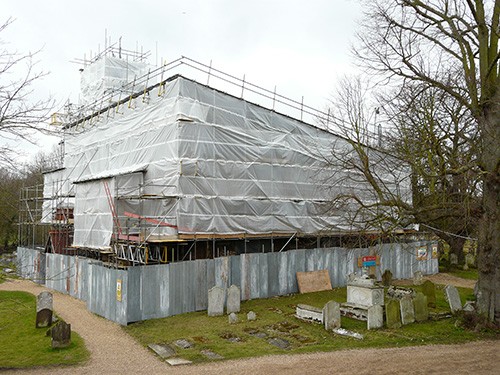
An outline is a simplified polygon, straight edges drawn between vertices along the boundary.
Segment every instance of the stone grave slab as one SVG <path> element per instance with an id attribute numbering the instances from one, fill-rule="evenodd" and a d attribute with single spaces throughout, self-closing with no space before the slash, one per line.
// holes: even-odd
<path id="1" fill-rule="evenodd" d="M 52 324 L 53 316 L 53 294 L 47 291 L 45 291 L 38 294 L 36 304 L 36 327 L 39 328 L 47 327 Z"/>
<path id="2" fill-rule="evenodd" d="M 401 326 L 401 321 L 399 301 L 398 300 L 390 299 L 390 300 L 386 302 L 385 306 L 386 322 L 387 327 L 392 329 L 395 328 L 400 328 Z"/>
<path id="3" fill-rule="evenodd" d="M 176 353 L 174 349 L 168 345 L 164 344 L 149 344 L 148 347 L 163 359 L 165 359 L 175 355 Z"/>
<path id="4" fill-rule="evenodd" d="M 224 357 L 210 350 L 206 349 L 205 350 L 201 350 L 200 353 L 206 357 L 206 358 L 211 359 L 217 360 L 224 359 Z"/>
<path id="5" fill-rule="evenodd" d="M 282 349 L 286 350 L 290 348 L 290 344 L 289 341 L 286 340 L 281 338 L 272 338 L 268 340 L 268 343 L 281 349 Z"/>
<path id="6" fill-rule="evenodd" d="M 319 271 L 301 272 L 297 272 L 296 274 L 299 292 L 302 293 L 306 293 L 320 291 L 331 290 L 332 288 L 328 270 L 317 270 Z"/>
<path id="7" fill-rule="evenodd" d="M 175 358 L 170 358 L 166 360 L 167 363 L 172 366 L 184 365 L 191 364 L 192 362 L 186 359 L 185 359 L 177 357 Z"/>
<path id="8" fill-rule="evenodd" d="M 227 314 L 236 313 L 240 312 L 240 307 L 241 295 L 240 288 L 235 285 L 232 285 L 228 288 L 227 293 L 226 310 Z"/>
<path id="9" fill-rule="evenodd" d="M 52 348 L 63 348 L 68 347 L 71 343 L 71 325 L 64 322 L 65 321 L 60 321 L 51 329 L 52 341 Z"/>
<path id="10" fill-rule="evenodd" d="M 323 323 L 323 310 L 316 307 L 304 304 L 298 304 L 296 307 L 296 316 L 301 319 L 310 320 L 319 322 Z"/>
<path id="11" fill-rule="evenodd" d="M 427 302 L 429 307 L 435 308 L 436 306 L 436 289 L 435 285 L 432 281 L 428 280 L 427 280 L 423 282 L 422 287 L 422 292 L 427 298 Z"/>
<path id="12" fill-rule="evenodd" d="M 326 330 L 330 330 L 336 328 L 340 328 L 341 324 L 340 304 L 337 302 L 332 300 L 325 304 L 323 308 L 323 323 Z"/>
<path id="13" fill-rule="evenodd" d="M 415 314 L 413 301 L 411 296 L 404 296 L 404 297 L 400 299 L 401 324 L 405 325 L 410 324 L 415 322 Z"/>
<path id="14" fill-rule="evenodd" d="M 224 311 L 225 294 L 223 289 L 217 286 L 213 286 L 208 292 L 208 316 L 219 316 L 223 315 Z"/>
<path id="15" fill-rule="evenodd" d="M 420 292 L 419 291 L 413 299 L 414 308 L 415 314 L 415 320 L 418 322 L 426 321 L 429 317 L 429 313 L 427 296 Z"/>
<path id="16" fill-rule="evenodd" d="M 175 341 L 174 340 L 174 344 L 178 347 L 184 349 L 188 349 L 192 347 L 193 346 L 192 343 L 185 339 L 179 339 Z"/>
<path id="17" fill-rule="evenodd" d="M 462 305 L 458 291 L 455 287 L 451 285 L 447 285 L 444 290 L 445 290 L 445 295 L 450 307 L 451 312 L 454 313 L 458 312 L 458 311 L 462 310 Z"/>
<path id="18" fill-rule="evenodd" d="M 339 335 L 344 336 L 355 338 L 360 340 L 364 339 L 364 336 L 361 334 L 357 332 L 352 331 L 342 328 L 337 328 L 332 330 L 334 333 Z"/>
<path id="19" fill-rule="evenodd" d="M 373 305 L 375 306 L 370 306 L 367 311 L 367 330 L 381 328 L 383 327 L 384 319 L 384 310 L 383 306 L 377 305 Z"/>

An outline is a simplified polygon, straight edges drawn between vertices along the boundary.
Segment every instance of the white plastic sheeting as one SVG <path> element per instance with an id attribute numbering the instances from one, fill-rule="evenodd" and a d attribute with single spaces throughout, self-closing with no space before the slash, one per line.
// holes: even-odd
<path id="1" fill-rule="evenodd" d="M 329 203 L 333 195 L 353 189 L 370 194 L 368 189 L 356 179 L 355 171 L 338 171 L 325 164 L 325 160 L 332 152 L 343 152 L 348 145 L 343 139 L 328 132 L 178 76 L 167 84 L 161 96 L 156 89 L 130 102 L 101 115 L 98 123 L 86 128 L 74 127 L 66 136 L 65 170 L 58 172 L 57 178 L 90 182 L 76 185 L 75 245 L 92 247 L 109 245 L 111 219 L 106 198 L 101 189 L 102 182 L 97 178 L 110 176 L 116 171 L 145 169 L 141 181 L 127 188 L 158 199 L 139 201 L 122 197 L 118 200 L 117 209 L 119 215 L 129 211 L 142 216 L 164 218 L 178 228 L 153 228 L 150 234 L 157 235 L 184 233 L 210 233 L 227 234 L 238 233 L 261 234 L 273 232 L 290 232 L 313 233 L 327 229 L 352 230 L 345 220 L 345 212 L 332 211 Z M 327 179 L 333 174 L 353 174 L 352 178 L 344 179 L 342 184 L 331 187 Z M 394 184 L 392 175 L 383 175 L 381 170 L 380 176 L 388 185 Z M 409 186 L 394 186 L 409 197 Z M 53 178 L 46 175 L 46 184 Z M 128 195 L 114 192 L 114 196 Z"/>
<path id="2" fill-rule="evenodd" d="M 121 87 L 129 82 L 133 82 L 135 78 L 140 77 L 148 73 L 149 66 L 143 62 L 130 61 L 111 56 L 105 56 L 87 66 L 86 65 L 81 74 L 81 87 L 80 104 L 83 105 L 93 102 L 110 91 Z"/>

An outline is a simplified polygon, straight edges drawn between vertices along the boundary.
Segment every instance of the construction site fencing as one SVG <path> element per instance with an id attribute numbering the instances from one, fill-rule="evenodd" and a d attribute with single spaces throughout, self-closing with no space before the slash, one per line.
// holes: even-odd
<path id="1" fill-rule="evenodd" d="M 160 265 L 135 266 L 124 269 L 111 268 L 101 262 L 87 258 L 57 254 L 43 254 L 40 250 L 19 248 L 17 253 L 20 273 L 23 277 L 39 280 L 45 275 L 45 283 L 47 287 L 86 301 L 88 310 L 124 326 L 131 322 L 170 316 L 188 312 L 207 310 L 208 303 L 208 290 L 214 286 L 225 288 L 236 284 L 241 290 L 241 299 L 246 300 L 284 295 L 298 292 L 296 272 L 328 270 L 332 287 L 346 286 L 348 274 L 361 272 L 358 262 L 359 257 L 374 255 L 379 256 L 379 264 L 376 268 L 376 276 L 379 281 L 384 270 L 390 270 L 395 279 L 412 278 L 416 271 L 421 271 L 423 275 L 438 274 L 438 259 L 432 256 L 432 250 L 437 244 L 431 241 L 418 241 L 410 243 L 382 244 L 374 247 L 353 249 L 339 248 L 322 248 L 271 253 L 255 253 L 209 259 L 203 259 Z M 45 264 L 45 270 L 40 269 Z"/>

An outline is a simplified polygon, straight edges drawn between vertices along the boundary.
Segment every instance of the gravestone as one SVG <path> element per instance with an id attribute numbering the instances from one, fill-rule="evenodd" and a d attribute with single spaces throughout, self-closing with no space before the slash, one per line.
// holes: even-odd
<path id="1" fill-rule="evenodd" d="M 382 284 L 386 287 L 390 286 L 391 285 L 393 276 L 391 271 L 387 269 L 387 271 L 386 269 L 382 275 Z"/>
<path id="2" fill-rule="evenodd" d="M 218 360 L 221 359 L 224 359 L 224 357 L 208 349 L 204 349 L 206 350 L 202 350 L 199 352 L 207 358 L 210 359 Z"/>
<path id="3" fill-rule="evenodd" d="M 223 289 L 217 286 L 213 286 L 208 292 L 208 316 L 219 316 L 223 315 L 224 310 L 224 306 L 225 294 Z"/>
<path id="4" fill-rule="evenodd" d="M 236 313 L 240 312 L 240 289 L 235 285 L 231 285 L 228 290 L 227 293 L 227 299 L 226 308 L 227 314 Z"/>
<path id="5" fill-rule="evenodd" d="M 168 345 L 158 344 L 150 344 L 147 346 L 163 359 L 165 359 L 175 355 L 176 353 L 174 349 Z"/>
<path id="6" fill-rule="evenodd" d="M 415 316 L 415 321 L 420 322 L 428 320 L 429 315 L 428 304 L 428 297 L 419 291 L 413 299 L 413 301 Z"/>
<path id="7" fill-rule="evenodd" d="M 445 295 L 450 307 L 450 309 L 452 313 L 456 313 L 458 311 L 462 310 L 462 305 L 458 291 L 455 287 L 451 285 L 447 285 L 445 288 Z"/>
<path id="8" fill-rule="evenodd" d="M 63 321 L 59 321 L 51 330 L 52 344 L 52 348 L 64 348 L 69 346 L 71 342 L 71 325 L 66 323 Z"/>
<path id="9" fill-rule="evenodd" d="M 413 301 L 411 296 L 404 296 L 404 297 L 400 299 L 401 322 L 404 325 L 410 324 L 415 322 L 415 314 Z"/>
<path id="10" fill-rule="evenodd" d="M 413 277 L 413 285 L 421 285 L 423 281 L 423 276 L 422 271 L 415 271 Z"/>
<path id="11" fill-rule="evenodd" d="M 44 327 L 48 327 L 52 324 L 53 316 L 53 294 L 47 291 L 45 291 L 40 293 L 37 297 L 36 310 L 36 328 Z"/>
<path id="12" fill-rule="evenodd" d="M 170 358 L 166 360 L 167 363 L 172 366 L 185 365 L 191 364 L 192 362 L 186 359 L 177 357 L 173 357 L 175 358 Z"/>
<path id="13" fill-rule="evenodd" d="M 384 320 L 383 313 L 383 307 L 380 305 L 375 305 L 368 308 L 367 317 L 368 317 L 367 322 L 367 329 L 369 330 L 371 329 L 375 329 L 383 327 Z"/>
<path id="14" fill-rule="evenodd" d="M 238 320 L 239 320 L 237 315 L 233 312 L 231 312 L 228 317 L 229 324 L 234 324 L 238 322 Z"/>
<path id="15" fill-rule="evenodd" d="M 325 330 L 330 330 L 335 328 L 339 328 L 341 325 L 340 304 L 332 300 L 325 304 L 323 308 L 323 320 Z"/>
<path id="16" fill-rule="evenodd" d="M 185 339 L 179 339 L 175 341 L 174 340 L 174 344 L 178 347 L 184 349 L 188 349 L 192 347 L 193 345 L 192 343 Z"/>
<path id="17" fill-rule="evenodd" d="M 467 253 L 465 256 L 465 265 L 470 266 L 474 266 L 475 264 L 475 257 L 473 253 Z"/>
<path id="18" fill-rule="evenodd" d="M 432 281 L 427 280 L 423 283 L 422 287 L 422 291 L 423 293 L 427 298 L 427 302 L 429 307 L 435 308 L 436 306 L 436 290 L 435 285 Z"/>
<path id="19" fill-rule="evenodd" d="M 456 254 L 453 253 L 449 254 L 449 256 L 450 264 L 455 265 L 459 264 L 458 263 L 458 258 Z"/>
<path id="20" fill-rule="evenodd" d="M 301 319 L 310 320 L 319 322 L 323 323 L 323 310 L 313 306 L 302 304 L 298 304 L 296 307 L 296 316 Z"/>
<path id="21" fill-rule="evenodd" d="M 281 349 L 283 349 L 285 350 L 290 348 L 290 344 L 289 341 L 286 340 L 281 338 L 272 338 L 268 340 L 268 343 Z"/>
<path id="22" fill-rule="evenodd" d="M 392 329 L 395 328 L 400 328 L 401 326 L 400 305 L 398 300 L 390 299 L 385 305 L 386 323 L 387 327 Z"/>
<path id="23" fill-rule="evenodd" d="M 247 313 L 247 320 L 250 321 L 255 321 L 256 319 L 256 313 L 252 311 L 251 311 Z"/>

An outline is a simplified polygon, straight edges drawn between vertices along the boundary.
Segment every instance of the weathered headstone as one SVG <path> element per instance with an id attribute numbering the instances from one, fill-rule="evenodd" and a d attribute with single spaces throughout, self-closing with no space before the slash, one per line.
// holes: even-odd
<path id="1" fill-rule="evenodd" d="M 37 297 L 36 310 L 36 326 L 37 328 L 50 326 L 52 324 L 53 312 L 53 294 L 47 291 L 45 291 L 40 293 Z"/>
<path id="2" fill-rule="evenodd" d="M 64 322 L 65 321 L 60 321 L 51 329 L 52 339 L 52 348 L 63 348 L 69 346 L 71 342 L 71 325 Z"/>
<path id="3" fill-rule="evenodd" d="M 415 271 L 413 277 L 413 285 L 421 285 L 423 281 L 423 276 L 422 271 Z"/>
<path id="4" fill-rule="evenodd" d="M 352 331 L 342 328 L 337 328 L 332 330 L 332 332 L 339 335 L 355 338 L 360 340 L 364 339 L 364 336 L 361 334 L 357 332 Z"/>
<path id="5" fill-rule="evenodd" d="M 470 266 L 474 266 L 475 264 L 475 257 L 473 253 L 467 253 L 465 256 L 465 265 Z"/>
<path id="6" fill-rule="evenodd" d="M 240 290 L 236 285 L 232 285 L 228 288 L 227 295 L 227 300 L 226 304 L 227 306 L 226 308 L 227 314 L 236 313 L 240 312 Z"/>
<path id="7" fill-rule="evenodd" d="M 224 310 L 224 306 L 225 294 L 223 289 L 217 286 L 213 286 L 208 292 L 208 316 L 219 316 L 223 315 Z"/>
<path id="8" fill-rule="evenodd" d="M 256 319 L 256 313 L 252 311 L 251 311 L 247 313 L 247 320 L 250 321 L 255 321 Z"/>
<path id="9" fill-rule="evenodd" d="M 160 344 L 150 344 L 147 346 L 163 359 L 165 359 L 175 355 L 176 353 L 174 349 L 168 345 Z"/>
<path id="10" fill-rule="evenodd" d="M 475 302 L 473 301 L 466 301 L 466 302 L 463 307 L 463 311 L 468 312 L 474 312 L 475 310 Z"/>
<path id="11" fill-rule="evenodd" d="M 322 323 L 323 321 L 323 310 L 319 308 L 313 306 L 302 304 L 298 304 L 296 307 L 296 316 L 301 319 L 317 321 Z"/>
<path id="12" fill-rule="evenodd" d="M 458 258 L 456 254 L 452 253 L 450 253 L 449 256 L 450 264 L 455 265 L 459 264 L 458 263 Z"/>
<path id="13" fill-rule="evenodd" d="M 382 284 L 386 287 L 390 286 L 391 285 L 393 276 L 391 271 L 387 269 L 387 271 L 386 269 L 382 275 Z"/>
<path id="14" fill-rule="evenodd" d="M 326 330 L 330 330 L 336 328 L 340 328 L 341 324 L 340 304 L 332 300 L 325 304 L 323 308 L 323 320 L 324 326 Z"/>
<path id="15" fill-rule="evenodd" d="M 410 324 L 415 322 L 415 314 L 413 301 L 411 296 L 405 296 L 400 300 L 401 322 L 404 325 Z"/>
<path id="16" fill-rule="evenodd" d="M 379 305 L 375 305 L 368 308 L 367 316 L 368 316 L 367 324 L 367 328 L 370 330 L 371 329 L 375 329 L 383 327 L 384 318 L 383 315 L 383 307 Z"/>
<path id="17" fill-rule="evenodd" d="M 458 311 L 462 310 L 462 305 L 458 291 L 455 287 L 451 285 L 447 285 L 445 288 L 445 295 L 450 307 L 450 309 L 452 313 L 456 313 Z"/>
<path id="18" fill-rule="evenodd" d="M 415 321 L 420 322 L 428 320 L 429 315 L 428 304 L 428 297 L 419 291 L 413 299 L 413 302 L 415 314 Z"/>
<path id="19" fill-rule="evenodd" d="M 423 293 L 427 298 L 428 306 L 434 308 L 436 307 L 436 291 L 435 284 L 429 280 L 427 280 L 423 283 L 422 287 L 422 291 Z"/>
<path id="20" fill-rule="evenodd" d="M 238 320 L 239 320 L 237 315 L 233 312 L 229 314 L 228 318 L 229 324 L 234 324 L 238 322 Z"/>
<path id="21" fill-rule="evenodd" d="M 391 299 L 385 304 L 386 324 L 388 328 L 400 328 L 401 326 L 401 321 L 399 301 L 397 300 Z"/>

